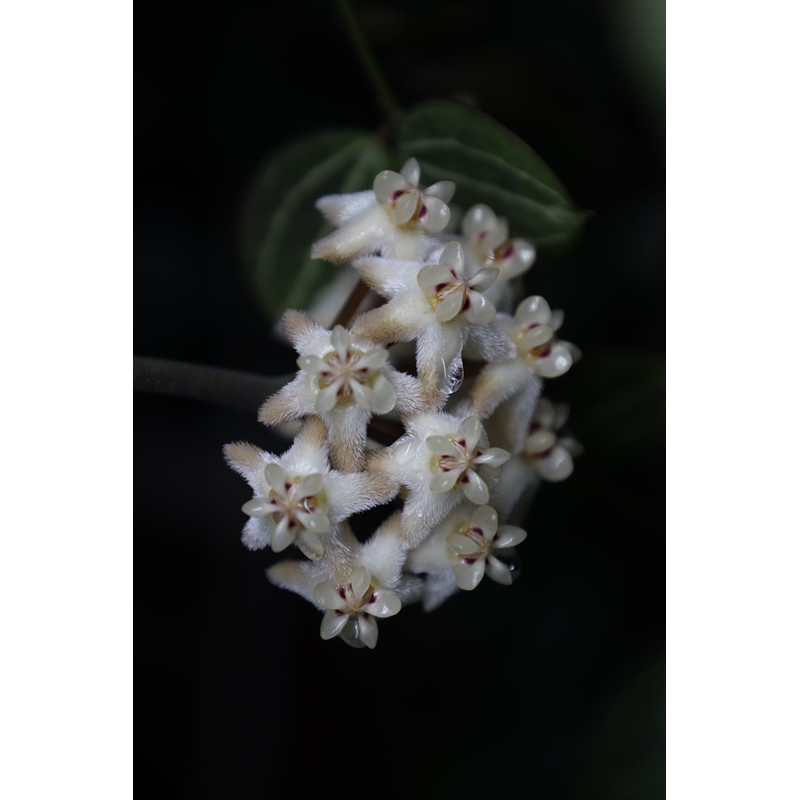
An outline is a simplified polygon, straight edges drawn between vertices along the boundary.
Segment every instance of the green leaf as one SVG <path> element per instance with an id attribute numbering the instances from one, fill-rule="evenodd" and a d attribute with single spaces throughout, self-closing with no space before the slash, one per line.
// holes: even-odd
<path id="1" fill-rule="evenodd" d="M 424 182 L 428 184 L 441 180 L 453 180 L 457 186 L 453 203 L 465 211 L 475 203 L 485 203 L 499 216 L 507 219 L 511 236 L 529 238 L 540 252 L 559 253 L 574 242 L 588 214 L 576 208 L 563 185 L 528 145 L 485 114 L 450 102 L 435 101 L 418 106 L 403 119 L 398 128 L 397 141 L 402 158 L 415 157 L 420 163 Z"/>
<path id="2" fill-rule="evenodd" d="M 245 200 L 240 235 L 240 245 L 244 261 L 258 305 L 270 320 L 276 320 L 288 308 L 307 308 L 319 290 L 339 275 L 341 268 L 321 260 L 310 258 L 311 244 L 332 229 L 315 207 L 316 200 L 328 194 L 347 193 L 370 189 L 376 173 L 393 165 L 383 146 L 367 133 L 357 130 L 331 130 L 313 134 L 276 151 L 259 172 Z"/>

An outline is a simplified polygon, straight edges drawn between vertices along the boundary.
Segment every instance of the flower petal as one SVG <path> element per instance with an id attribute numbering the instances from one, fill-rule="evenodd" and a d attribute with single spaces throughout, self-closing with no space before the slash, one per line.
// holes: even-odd
<path id="1" fill-rule="evenodd" d="M 319 473 L 312 473 L 301 478 L 297 484 L 295 495 L 298 499 L 303 499 L 318 494 L 322 491 L 324 484 L 323 476 Z"/>
<path id="2" fill-rule="evenodd" d="M 536 463 L 536 471 L 543 479 L 555 482 L 563 480 L 572 474 L 574 466 L 572 456 L 564 447 L 555 446 L 548 456 L 538 459 Z"/>
<path id="3" fill-rule="evenodd" d="M 270 501 L 263 497 L 257 496 L 244 504 L 240 509 L 247 515 L 256 518 L 262 518 L 267 516 L 275 511 L 275 506 Z"/>
<path id="4" fill-rule="evenodd" d="M 351 344 L 351 337 L 348 331 L 342 325 L 336 325 L 331 332 L 330 341 L 334 348 L 340 359 L 345 360 L 347 357 L 347 352 Z"/>
<path id="5" fill-rule="evenodd" d="M 471 526 L 479 528 L 482 532 L 485 538 L 490 541 L 497 531 L 498 521 L 498 515 L 496 510 L 490 506 L 482 505 L 475 509 L 470 520 Z"/>
<path id="6" fill-rule="evenodd" d="M 383 205 L 388 205 L 392 200 L 393 194 L 397 191 L 408 191 L 411 187 L 407 178 L 396 172 L 389 170 L 384 170 L 375 177 L 373 184 L 373 190 L 378 201 Z"/>
<path id="7" fill-rule="evenodd" d="M 432 477 L 429 483 L 429 488 L 431 492 L 439 494 L 449 491 L 453 488 L 461 476 L 461 473 L 457 470 L 452 470 L 445 472 L 439 472 Z"/>
<path id="8" fill-rule="evenodd" d="M 339 635 L 347 623 L 349 619 L 348 615 L 338 613 L 332 610 L 326 612 L 322 620 L 320 628 L 320 635 L 323 640 L 329 640 Z"/>
<path id="9" fill-rule="evenodd" d="M 451 283 L 454 279 L 452 274 L 448 268 L 439 264 L 423 266 L 417 274 L 417 282 L 426 294 L 435 294 L 438 285 Z"/>
<path id="10" fill-rule="evenodd" d="M 396 614 L 400 611 L 402 604 L 400 597 L 395 593 L 387 589 L 377 589 L 375 593 L 376 599 L 364 606 L 364 610 L 370 614 L 377 617 L 384 618 L 392 616 Z"/>
<path id="11" fill-rule="evenodd" d="M 490 466 L 498 467 L 505 463 L 512 456 L 509 452 L 501 448 L 493 447 L 484 451 L 478 456 L 473 459 L 473 464 L 486 464 Z"/>
<path id="12" fill-rule="evenodd" d="M 492 580 L 503 585 L 511 585 L 513 581 L 511 572 L 505 564 L 495 557 L 490 555 L 487 560 L 486 571 Z"/>
<path id="13" fill-rule="evenodd" d="M 402 225 L 408 223 L 412 218 L 416 212 L 419 198 L 419 191 L 411 191 L 402 195 L 397 201 L 394 207 L 393 216 L 393 220 L 396 225 Z"/>
<path id="14" fill-rule="evenodd" d="M 378 624 L 372 616 L 359 616 L 357 622 L 357 639 L 364 645 L 370 649 L 372 649 L 376 646 L 378 638 Z"/>
<path id="15" fill-rule="evenodd" d="M 456 456 L 460 453 L 450 436 L 434 435 L 426 438 L 426 446 L 433 455 L 442 456 L 447 455 L 452 456 Z"/>
<path id="16" fill-rule="evenodd" d="M 315 533 L 326 533 L 330 531 L 330 522 L 328 516 L 321 512 L 316 511 L 312 513 L 306 512 L 298 512 L 297 516 L 300 523 L 303 527 Z"/>
<path id="17" fill-rule="evenodd" d="M 477 505 L 483 505 L 488 502 L 490 495 L 488 486 L 478 473 L 473 470 L 468 469 L 461 483 L 459 485 L 466 498 Z"/>
<path id="18" fill-rule="evenodd" d="M 523 300 L 517 307 L 514 317 L 517 324 L 528 324 L 532 322 L 538 322 L 545 325 L 549 322 L 551 315 L 550 307 L 546 300 L 540 296 L 532 296 Z"/>
<path id="19" fill-rule="evenodd" d="M 354 399 L 358 406 L 367 410 L 371 410 L 372 404 L 372 393 L 363 384 L 356 380 L 349 380 L 349 387 Z"/>
<path id="20" fill-rule="evenodd" d="M 551 347 L 550 352 L 547 356 L 537 359 L 536 364 L 536 372 L 542 376 L 548 378 L 553 378 L 561 376 L 568 371 L 573 362 L 573 357 L 569 349 L 562 342 L 557 342 Z"/>
<path id="21" fill-rule="evenodd" d="M 492 544 L 493 548 L 508 548 L 519 544 L 527 538 L 527 532 L 523 529 L 516 526 L 508 525 L 502 525 L 497 532 L 497 535 Z"/>
<path id="22" fill-rule="evenodd" d="M 540 397 L 536 406 L 533 418 L 544 427 L 554 430 L 559 427 L 556 423 L 556 407 L 547 397 Z"/>
<path id="23" fill-rule="evenodd" d="M 315 532 L 307 530 L 302 530 L 296 539 L 295 543 L 307 558 L 311 560 L 318 560 L 324 553 L 324 549 L 321 538 Z"/>
<path id="24" fill-rule="evenodd" d="M 529 351 L 537 347 L 541 347 L 551 341 L 554 335 L 554 329 L 548 325 L 542 324 L 538 324 L 534 327 L 529 329 L 520 337 L 518 346 L 520 351 Z"/>
<path id="25" fill-rule="evenodd" d="M 436 304 L 435 313 L 437 320 L 442 323 L 450 321 L 456 317 L 461 311 L 464 305 L 466 290 L 463 285 L 447 294 L 442 300 Z"/>
<path id="26" fill-rule="evenodd" d="M 271 549 L 276 553 L 283 551 L 294 541 L 295 535 L 295 530 L 289 527 L 289 520 L 288 515 L 283 515 L 277 525 L 271 539 Z"/>
<path id="27" fill-rule="evenodd" d="M 474 239 L 484 230 L 488 230 L 495 227 L 497 223 L 497 219 L 494 213 L 490 207 L 482 203 L 474 206 L 469 209 L 464 216 L 462 222 L 462 231 L 465 237 L 470 240 Z"/>
<path id="28" fill-rule="evenodd" d="M 396 403 L 396 394 L 393 386 L 384 375 L 380 374 L 373 381 L 372 389 L 371 410 L 377 414 L 385 414 L 392 410 Z"/>
<path id="29" fill-rule="evenodd" d="M 468 300 L 468 306 L 464 316 L 470 324 L 477 325 L 486 325 L 493 321 L 496 314 L 495 306 L 483 295 L 478 292 L 474 291 L 468 289 L 466 293 Z"/>
<path id="30" fill-rule="evenodd" d="M 447 536 L 446 541 L 449 548 L 457 555 L 461 557 L 473 555 L 478 556 L 480 553 L 480 549 L 473 539 L 461 533 L 455 533 Z"/>
<path id="31" fill-rule="evenodd" d="M 419 184 L 421 173 L 420 167 L 418 161 L 412 157 L 407 160 L 401 168 L 400 173 L 412 186 L 417 187 Z"/>
<path id="32" fill-rule="evenodd" d="M 423 208 L 418 219 L 419 226 L 428 233 L 438 233 L 445 229 L 449 222 L 451 214 L 449 206 L 437 197 L 429 196 L 424 199 L 423 204 Z"/>
<path id="33" fill-rule="evenodd" d="M 554 447 L 557 441 L 556 435 L 550 430 L 544 428 L 535 431 L 527 437 L 523 446 L 523 453 L 531 455 L 537 455 L 545 452 Z"/>
<path id="34" fill-rule="evenodd" d="M 317 374 L 328 366 L 327 365 L 322 358 L 314 355 L 305 355 L 298 358 L 296 362 L 299 369 L 312 374 Z"/>
<path id="35" fill-rule="evenodd" d="M 471 591 L 475 589 L 483 577 L 485 570 L 485 562 L 483 558 L 479 558 L 470 564 L 460 563 L 455 568 L 455 573 L 458 586 L 463 590 Z"/>
<path id="36" fill-rule="evenodd" d="M 313 598 L 315 603 L 327 609 L 340 610 L 347 607 L 347 603 L 341 596 L 338 586 L 331 581 L 324 581 L 316 586 L 313 591 Z"/>
<path id="37" fill-rule="evenodd" d="M 354 569 L 351 575 L 350 583 L 355 601 L 359 602 L 369 587 L 371 582 L 371 576 L 367 567 L 359 566 Z"/>
<path id="38" fill-rule="evenodd" d="M 464 256 L 461 244 L 457 241 L 452 241 L 446 245 L 439 259 L 439 264 L 453 270 L 458 274 L 462 274 L 464 270 Z"/>
<path id="39" fill-rule="evenodd" d="M 264 472 L 266 481 L 270 488 L 277 494 L 282 497 L 286 496 L 285 483 L 288 482 L 286 471 L 278 464 L 274 463 L 265 464 Z"/>
<path id="40" fill-rule="evenodd" d="M 355 366 L 360 369 L 376 370 L 381 368 L 387 362 L 389 355 L 388 351 L 383 348 L 377 348 L 362 354 L 358 359 Z"/>
<path id="41" fill-rule="evenodd" d="M 426 198 L 430 196 L 441 199 L 444 203 L 448 203 L 452 198 L 456 189 L 456 184 L 452 181 L 440 181 L 428 186 L 424 191 Z"/>
<path id="42" fill-rule="evenodd" d="M 458 428 L 456 438 L 465 440 L 466 444 L 466 450 L 470 452 L 475 449 L 483 432 L 481 422 L 477 416 L 472 415 L 465 418 L 460 424 Z"/>
<path id="43" fill-rule="evenodd" d="M 501 250 L 501 256 L 494 262 L 501 272 L 500 280 L 509 281 L 525 272 L 533 263 L 535 259 L 535 250 L 530 243 L 522 239 L 515 239 L 503 248 L 496 248 Z"/>
<path id="44" fill-rule="evenodd" d="M 319 392 L 316 397 L 314 406 L 317 413 L 324 414 L 330 412 L 336 405 L 338 400 L 339 382 L 337 381 L 326 387 Z"/>
<path id="45" fill-rule="evenodd" d="M 483 292 L 495 283 L 499 275 L 499 270 L 492 267 L 487 267 L 480 270 L 474 277 L 469 280 L 469 284 L 470 288 L 477 292 Z"/>

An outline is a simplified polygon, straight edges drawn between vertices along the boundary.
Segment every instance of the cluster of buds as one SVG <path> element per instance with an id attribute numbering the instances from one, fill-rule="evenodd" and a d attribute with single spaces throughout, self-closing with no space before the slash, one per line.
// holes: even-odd
<path id="1" fill-rule="evenodd" d="M 528 535 L 517 525 L 541 480 L 560 481 L 571 474 L 578 443 L 561 433 L 567 410 L 541 396 L 544 381 L 564 374 L 580 354 L 576 347 L 556 336 L 564 316 L 539 296 L 522 297 L 521 277 L 535 261 L 535 247 L 525 239 L 510 238 L 507 223 L 483 203 L 469 208 L 458 221 L 449 203 L 457 188 L 448 180 L 422 187 L 418 162 L 411 158 L 398 173 L 387 169 L 376 176 L 372 190 L 320 198 L 316 206 L 335 229 L 312 246 L 312 257 L 353 267 L 369 303 L 342 324 L 327 326 L 308 311 L 288 310 L 281 319 L 281 331 L 297 352 L 298 375 L 262 405 L 258 419 L 268 426 L 299 426 L 292 445 L 278 456 L 246 443 L 231 443 L 224 450 L 228 464 L 248 482 L 254 494 L 241 508 L 248 518 L 241 539 L 251 550 L 269 547 L 276 553 L 295 547 L 301 557 L 275 563 L 266 571 L 272 583 L 300 594 L 322 611 L 321 638 L 339 637 L 352 646 L 374 648 L 378 636 L 377 619 L 395 615 L 407 604 L 418 602 L 429 612 L 458 591 L 474 591 L 485 577 L 507 586 L 519 574 L 516 548 Z M 376 531 L 356 536 L 351 516 L 388 503 L 390 509 Z"/>

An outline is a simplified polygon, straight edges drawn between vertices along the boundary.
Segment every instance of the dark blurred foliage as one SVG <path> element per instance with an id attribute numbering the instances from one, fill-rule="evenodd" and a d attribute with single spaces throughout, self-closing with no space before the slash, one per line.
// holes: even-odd
<path id="1" fill-rule="evenodd" d="M 508 589 L 485 580 L 474 593 L 461 593 L 430 616 L 413 606 L 381 624 L 378 648 L 370 653 L 318 638 L 319 615 L 307 602 L 266 582 L 263 570 L 277 558 L 269 552 L 250 553 L 238 542 L 248 488 L 222 461 L 222 444 L 244 439 L 272 451 L 286 446 L 251 415 L 188 400 L 140 394 L 135 399 L 135 761 L 139 791 L 189 798 L 275 798 L 301 787 L 333 797 L 353 792 L 385 797 L 481 797 L 516 792 L 523 797 L 640 800 L 664 796 L 664 266 L 665 262 L 663 4 L 602 0 L 383 3 L 363 1 L 354 5 L 385 74 L 403 104 L 449 96 L 467 97 L 530 144 L 563 181 L 578 205 L 594 212 L 579 245 L 561 260 L 534 264 L 527 287 L 567 313 L 561 336 L 579 345 L 585 357 L 567 376 L 547 383 L 547 395 L 571 404 L 570 429 L 586 448 L 568 482 L 544 486 L 535 500 L 520 580 Z M 342 31 L 334 4 L 200 3 L 165 0 L 137 3 L 135 11 L 135 353 L 272 374 L 293 370 L 294 353 L 272 342 L 269 327 L 248 296 L 236 245 L 238 216 L 249 181 L 266 155 L 298 135 L 328 126 L 378 127 L 381 112 Z"/>

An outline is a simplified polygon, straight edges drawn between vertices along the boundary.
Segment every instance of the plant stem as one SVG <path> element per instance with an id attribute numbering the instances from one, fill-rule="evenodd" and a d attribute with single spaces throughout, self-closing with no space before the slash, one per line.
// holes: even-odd
<path id="1" fill-rule="evenodd" d="M 337 0 L 339 13 L 354 50 L 361 64 L 367 79 L 375 91 L 377 100 L 386 115 L 392 121 L 401 115 L 402 110 L 383 75 L 361 30 L 352 8 L 350 0 Z"/>
<path id="2" fill-rule="evenodd" d="M 369 290 L 368 286 L 363 280 L 359 280 L 353 288 L 350 294 L 332 324 L 331 329 L 337 325 L 348 326 L 353 316 L 361 303 L 366 296 Z"/>
<path id="3" fill-rule="evenodd" d="M 149 357 L 134 356 L 133 385 L 134 391 L 147 392 L 212 403 L 233 409 L 255 413 L 267 397 L 277 391 L 292 379 L 294 375 L 266 376 L 229 369 Z"/>

